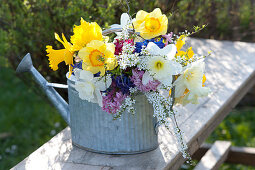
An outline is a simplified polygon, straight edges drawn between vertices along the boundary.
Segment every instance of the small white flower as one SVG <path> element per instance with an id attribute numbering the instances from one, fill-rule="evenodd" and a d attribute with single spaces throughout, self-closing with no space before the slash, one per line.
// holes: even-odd
<path id="1" fill-rule="evenodd" d="M 179 63 L 172 61 L 170 61 L 166 59 L 161 56 L 154 56 L 150 58 L 149 57 L 147 64 L 147 68 L 149 71 L 150 75 L 151 75 L 162 83 L 167 86 L 171 86 L 172 84 L 172 76 L 180 73 L 182 69 L 182 67 Z"/>
<path id="2" fill-rule="evenodd" d="M 152 55 L 162 56 L 166 56 L 168 60 L 172 60 L 174 57 L 176 53 L 177 49 L 175 45 L 174 44 L 170 44 L 161 49 L 154 43 L 153 42 L 149 42 L 146 48 L 147 51 Z"/>
<path id="3" fill-rule="evenodd" d="M 110 77 L 109 76 L 99 77 L 94 77 L 94 75 L 89 71 L 84 70 L 80 70 L 76 72 L 75 73 L 76 78 L 78 78 L 76 82 L 75 83 L 75 88 L 78 92 L 79 93 L 79 97 L 83 100 L 86 100 L 90 102 L 97 103 L 102 107 L 102 95 L 100 91 L 104 91 L 111 85 L 112 81 Z"/>

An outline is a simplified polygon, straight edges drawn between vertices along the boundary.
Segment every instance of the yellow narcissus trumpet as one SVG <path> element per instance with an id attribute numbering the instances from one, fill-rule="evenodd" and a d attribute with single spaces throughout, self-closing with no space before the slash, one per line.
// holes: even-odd
<path id="1" fill-rule="evenodd" d="M 84 70 L 90 71 L 94 74 L 100 72 L 100 76 L 102 76 L 104 75 L 106 70 L 113 70 L 117 65 L 117 61 L 115 55 L 114 57 L 115 47 L 113 43 L 105 43 L 101 41 L 96 40 L 92 40 L 91 42 L 87 44 L 85 48 L 83 48 L 79 51 L 78 55 L 83 61 L 83 65 L 82 65 Z"/>
<path id="2" fill-rule="evenodd" d="M 136 15 L 135 21 L 133 22 L 136 32 L 140 32 L 140 34 L 143 38 L 148 39 L 154 38 L 160 35 L 163 35 L 167 33 L 168 20 L 166 16 L 167 15 L 162 14 L 160 9 L 159 8 L 155 8 L 151 13 L 148 13 L 142 10 L 138 11 L 138 12 Z"/>
<path id="3" fill-rule="evenodd" d="M 90 42 L 93 40 L 103 40 L 102 31 L 101 27 L 95 22 L 90 23 L 85 21 L 82 17 L 80 21 L 81 25 L 77 26 L 76 24 L 73 29 L 74 34 L 75 35 L 71 36 L 71 41 L 73 45 L 73 51 L 78 51 L 84 47 Z"/>
<path id="4" fill-rule="evenodd" d="M 63 41 L 61 39 L 57 33 L 55 33 L 55 36 L 56 40 L 57 40 L 63 44 L 64 48 L 65 49 L 55 50 L 51 47 L 53 46 L 46 46 L 46 49 L 47 55 L 49 58 L 49 62 L 50 68 L 52 68 L 55 72 L 58 68 L 58 64 L 64 61 L 66 65 L 69 65 L 69 73 L 71 69 L 71 64 L 73 64 L 73 56 L 74 52 L 72 50 L 72 44 L 69 43 L 66 39 L 63 33 L 62 36 Z"/>

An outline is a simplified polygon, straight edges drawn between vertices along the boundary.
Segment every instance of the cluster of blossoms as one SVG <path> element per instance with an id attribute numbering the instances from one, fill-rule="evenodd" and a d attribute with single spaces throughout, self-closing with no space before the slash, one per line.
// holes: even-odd
<path id="1" fill-rule="evenodd" d="M 160 124 L 164 124 L 168 129 L 170 120 L 174 116 L 173 107 L 174 104 L 181 104 L 185 105 L 189 103 L 197 104 L 199 98 L 209 95 L 209 88 L 204 86 L 206 79 L 204 73 L 204 62 L 203 57 L 194 54 L 191 46 L 185 50 L 181 49 L 185 43 L 185 39 L 189 34 L 183 34 L 174 37 L 172 32 L 167 33 L 168 21 L 166 15 L 162 14 L 160 9 L 156 8 L 150 13 L 140 10 L 133 20 L 127 12 L 121 15 L 121 23 L 112 25 L 110 29 L 119 31 L 113 41 L 108 43 L 109 37 L 104 36 L 102 30 L 98 24 L 94 22 L 90 23 L 81 18 L 80 25 L 74 25 L 73 32 L 69 43 L 62 33 L 62 40 L 59 35 L 55 33 L 55 38 L 63 44 L 64 48 L 59 50 L 55 50 L 50 46 L 46 46 L 47 55 L 49 59 L 50 66 L 54 71 L 58 69 L 58 64 L 63 61 L 69 66 L 69 76 L 75 77 L 75 88 L 78 92 L 81 99 L 96 103 L 105 111 L 111 114 L 120 116 L 125 111 L 135 114 L 135 95 L 145 95 L 154 108 L 154 115 Z M 175 132 L 181 147 L 184 156 L 187 155 L 185 151 L 187 147 L 183 142 L 181 132 L 176 123 Z"/>

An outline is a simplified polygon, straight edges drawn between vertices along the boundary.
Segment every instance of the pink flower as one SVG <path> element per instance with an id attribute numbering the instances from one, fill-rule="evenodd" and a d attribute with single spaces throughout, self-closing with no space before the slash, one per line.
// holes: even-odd
<path id="1" fill-rule="evenodd" d="M 133 75 L 132 75 L 131 79 L 135 85 L 139 90 L 143 92 L 147 92 L 151 90 L 156 91 L 157 88 L 160 83 L 158 80 L 150 81 L 145 85 L 142 84 L 142 79 L 144 72 L 145 71 L 139 71 L 137 68 L 132 70 Z"/>
<path id="2" fill-rule="evenodd" d="M 171 43 L 172 42 L 172 38 L 171 40 L 173 33 L 174 32 L 169 33 L 161 36 L 165 38 L 166 42 L 165 41 L 165 46 L 169 44 L 167 43 Z"/>
<path id="3" fill-rule="evenodd" d="M 133 39 L 123 40 L 116 39 L 116 42 L 114 43 L 115 45 L 115 53 L 113 54 L 118 55 L 120 55 L 122 52 L 122 48 L 125 41 L 126 43 L 134 45 Z"/>
<path id="4" fill-rule="evenodd" d="M 124 94 L 120 91 L 121 92 L 116 92 L 116 88 L 112 87 L 114 88 L 106 95 L 108 96 L 103 96 L 103 107 L 102 109 L 107 112 L 111 114 L 114 114 L 119 110 L 122 103 L 127 96 L 126 94 L 122 95 Z"/>

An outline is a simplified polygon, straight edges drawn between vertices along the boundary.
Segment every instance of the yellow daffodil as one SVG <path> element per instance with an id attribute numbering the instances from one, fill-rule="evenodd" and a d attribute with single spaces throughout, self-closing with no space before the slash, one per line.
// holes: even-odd
<path id="1" fill-rule="evenodd" d="M 185 40 L 186 36 L 184 35 L 182 35 L 177 39 L 176 44 L 177 52 L 176 56 L 182 56 L 186 54 L 186 52 L 185 51 L 181 51 L 181 49 L 185 43 Z"/>
<path id="2" fill-rule="evenodd" d="M 78 55 L 83 61 L 83 69 L 89 71 L 90 71 L 94 74 L 100 72 L 100 76 L 102 76 L 104 75 L 106 70 L 113 70 L 117 65 L 117 61 L 114 55 L 115 47 L 113 43 L 105 43 L 101 41 L 96 40 L 92 40 L 91 42 L 87 44 L 85 48 L 83 48 L 79 51 Z"/>
<path id="3" fill-rule="evenodd" d="M 180 56 L 178 54 L 180 51 L 182 47 L 185 43 L 185 37 L 187 36 L 184 35 L 182 35 L 177 39 L 176 44 L 177 52 L 177 56 Z"/>
<path id="4" fill-rule="evenodd" d="M 102 31 L 102 30 L 99 25 L 95 22 L 90 23 L 85 21 L 82 17 L 79 26 L 75 25 L 73 29 L 74 34 L 75 35 L 71 36 L 71 41 L 73 45 L 73 51 L 78 51 L 84 47 L 90 42 L 93 40 L 103 40 Z"/>
<path id="5" fill-rule="evenodd" d="M 135 21 L 133 22 L 136 32 L 140 32 L 141 36 L 146 39 L 150 39 L 156 37 L 160 35 L 165 35 L 167 32 L 168 20 L 166 16 L 167 15 L 162 14 L 160 9 L 159 8 L 155 8 L 151 13 L 148 13 L 142 10 L 138 11 L 138 12 L 136 15 Z"/>
<path id="6" fill-rule="evenodd" d="M 185 64 L 186 65 L 188 64 L 188 60 L 192 58 L 194 55 L 194 51 L 193 53 L 192 47 L 190 47 L 185 51 L 181 51 L 181 49 L 185 43 L 185 39 L 186 37 L 185 35 L 181 35 L 176 42 L 177 53 L 176 56 L 179 56 L 183 58 L 187 61 Z"/>
<path id="7" fill-rule="evenodd" d="M 58 69 L 58 64 L 64 61 L 65 61 L 66 65 L 69 65 L 69 72 L 71 70 L 71 66 L 70 65 L 73 64 L 73 54 L 74 54 L 72 50 L 72 46 L 66 39 L 63 33 L 62 36 L 62 41 L 58 34 L 55 33 L 55 36 L 56 40 L 57 40 L 63 44 L 64 48 L 65 49 L 55 50 L 51 47 L 53 46 L 46 46 L 46 49 L 47 55 L 49 58 L 49 64 L 51 68 L 55 71 Z"/>

